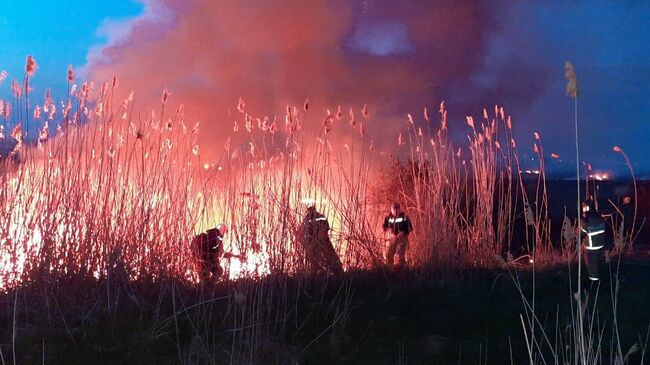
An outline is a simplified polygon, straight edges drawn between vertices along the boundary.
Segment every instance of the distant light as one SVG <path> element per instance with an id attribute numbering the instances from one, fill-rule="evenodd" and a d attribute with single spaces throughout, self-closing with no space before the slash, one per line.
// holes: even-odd
<path id="1" fill-rule="evenodd" d="M 611 179 L 610 174 L 606 172 L 597 172 L 592 174 L 591 173 L 588 177 L 597 181 L 606 181 Z"/>

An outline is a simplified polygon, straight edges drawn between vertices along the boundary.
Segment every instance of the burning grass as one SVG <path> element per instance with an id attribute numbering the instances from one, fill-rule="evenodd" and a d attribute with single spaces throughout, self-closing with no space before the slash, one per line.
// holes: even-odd
<path id="1" fill-rule="evenodd" d="M 186 123 L 182 106 L 170 109 L 170 93 L 163 90 L 160 105 L 145 116 L 134 110 L 134 95 L 116 101 L 116 78 L 96 90 L 88 83 L 76 87 L 72 70 L 68 72 L 69 89 L 64 101 L 54 102 L 48 92 L 42 105 L 30 102 L 29 81 L 37 66 L 30 57 L 23 84 L 13 83 L 13 100 L 1 102 L 0 116 L 14 149 L 2 160 L 0 213 L 0 290 L 13 294 L 13 334 L 16 338 L 18 293 L 22 290 L 31 298 L 46 293 L 39 314 L 49 319 L 57 312 L 72 343 L 79 336 L 70 329 L 60 303 L 84 301 L 83 316 L 72 315 L 82 327 L 98 306 L 115 319 L 124 299 L 152 317 L 151 337 L 174 335 L 179 361 L 188 363 L 217 358 L 236 362 L 256 362 L 259 354 L 283 342 L 290 333 L 297 335 L 314 313 L 324 312 L 322 327 L 311 328 L 311 342 L 301 343 L 303 353 L 328 333 L 338 333 L 343 340 L 352 305 L 350 283 L 339 277 L 333 290 L 328 278 L 305 278 L 305 259 L 298 234 L 306 200 L 326 215 L 332 228 L 331 238 L 347 272 L 382 272 L 386 242 L 379 225 L 391 201 L 400 200 L 414 223 L 409 250 L 411 272 L 434 271 L 447 275 L 479 269 L 518 266 L 512 252 L 519 248 L 533 264 L 573 260 L 578 249 L 572 220 L 565 216 L 561 243 L 553 240 L 544 160 L 558 157 L 544 151 L 541 135 L 534 132 L 537 163 L 532 180 L 525 177 L 512 131 L 513 123 L 502 107 L 484 111 L 482 120 L 467 117 L 468 145 L 456 146 L 448 135 L 447 110 L 441 102 L 435 122 L 426 108 L 422 120 L 407 114 L 402 130 L 396 136 L 396 157 L 389 164 L 365 133 L 375 123 L 367 107 L 344 114 L 340 108 L 314 123 L 306 102 L 302 108 L 287 107 L 282 121 L 250 115 L 243 100 L 238 103 L 237 123 L 217 159 L 207 160 L 199 143 L 202 125 Z M 223 221 L 230 229 L 223 248 L 230 253 L 221 260 L 226 280 L 217 286 L 199 282 L 197 263 L 190 246 L 192 237 Z M 306 301 L 312 300 L 312 310 L 301 323 L 297 315 Z M 39 133 L 31 133 L 22 125 L 41 124 Z M 161 314 L 162 302 L 168 307 L 168 317 Z M 179 337 L 191 338 L 189 345 Z"/>
<path id="2" fill-rule="evenodd" d="M 346 269 L 382 267 L 385 242 L 378 225 L 390 200 L 401 200 L 416 224 L 410 247 L 411 266 L 455 270 L 470 266 L 495 264 L 495 257 L 510 257 L 518 217 L 524 217 L 525 242 L 514 242 L 539 260 L 554 257 L 549 220 L 545 167 L 546 154 L 537 131 L 534 148 L 539 164 L 535 189 L 525 189 L 511 118 L 498 106 L 492 115 L 485 110 L 481 122 L 467 116 L 469 147 L 456 147 L 448 137 L 447 111 L 441 102 L 436 123 L 426 108 L 421 121 L 409 114 L 398 137 L 397 156 L 407 157 L 389 167 L 364 130 L 375 123 L 364 105 L 357 120 L 352 109 L 347 117 L 340 108 L 334 113 L 329 111 L 318 126 L 309 123 L 308 101 L 303 108 L 287 107 L 283 121 L 248 114 L 243 99 L 238 105 L 239 116 L 218 160 L 211 162 L 202 157 L 199 139 L 201 125 L 186 123 L 182 106 L 169 111 L 170 92 L 163 91 L 160 106 L 145 116 L 135 112 L 133 94 L 123 100 L 114 100 L 117 79 L 106 83 L 96 92 L 91 84 L 74 85 L 74 71 L 68 70 L 69 91 L 63 101 L 55 102 L 47 92 L 43 105 L 30 102 L 29 81 L 36 67 L 32 58 L 22 84 L 13 83 L 13 100 L 2 102 L 2 121 L 16 147 L 2 161 L 0 287 L 6 288 L 47 275 L 88 275 L 104 280 L 117 271 L 134 280 L 172 278 L 194 282 L 198 280 L 190 245 L 191 237 L 223 221 L 231 228 L 225 249 L 233 254 L 222 261 L 229 279 L 302 271 L 304 258 L 296 236 L 305 198 L 315 203 L 331 222 L 333 240 Z M 42 126 L 37 134 L 22 130 L 31 121 Z M 565 241 L 566 255 L 572 255 L 574 244 Z"/>

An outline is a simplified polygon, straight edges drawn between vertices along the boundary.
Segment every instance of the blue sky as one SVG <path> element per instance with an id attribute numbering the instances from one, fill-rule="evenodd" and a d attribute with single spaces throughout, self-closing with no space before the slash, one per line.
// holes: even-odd
<path id="1" fill-rule="evenodd" d="M 648 176 L 650 164 L 647 158 L 650 149 L 644 139 L 650 136 L 650 10 L 649 2 L 578 1 L 567 4 L 563 2 L 523 3 L 509 7 L 501 16 L 503 30 L 490 36 L 482 70 L 475 73 L 470 86 L 479 90 L 467 94 L 455 89 L 451 96 L 468 106 L 480 99 L 481 90 L 487 95 L 494 96 L 507 106 L 514 119 L 526 127 L 518 129 L 519 141 L 533 142 L 532 131 L 539 131 L 544 138 L 546 151 L 558 151 L 563 158 L 552 163 L 557 170 L 569 172 L 574 162 L 572 147 L 573 131 L 572 123 L 573 107 L 571 99 L 565 95 L 564 61 L 571 61 L 576 67 L 580 91 L 579 106 L 581 158 L 602 169 L 625 173 L 627 168 L 621 156 L 611 152 L 614 145 L 619 145 L 630 155 L 636 169 L 644 172 Z M 524 100 L 516 100 L 527 94 L 526 83 L 531 94 Z M 507 90 L 510 86 L 516 95 L 510 95 Z M 505 83 L 497 79 L 512 77 Z M 501 84 L 506 90 L 494 90 Z M 464 82 L 462 89 L 469 86 Z"/>
<path id="2" fill-rule="evenodd" d="M 42 87 L 66 86 L 67 67 L 70 63 L 76 68 L 85 64 L 90 47 L 105 43 L 108 37 L 99 30 L 107 19 L 116 20 L 126 20 L 140 14 L 143 9 L 143 5 L 134 1 L 118 0 L 103 1 L 73 0 L 47 0 L 25 1 L 11 0 L 3 2 L 0 14 L 0 69 L 9 72 L 8 82 L 15 78 L 19 80 L 23 77 L 25 58 L 29 53 L 34 56 L 39 66 L 34 82 L 34 89 L 37 94 L 43 92 Z M 7 89 L 3 87 L 3 95 Z"/>

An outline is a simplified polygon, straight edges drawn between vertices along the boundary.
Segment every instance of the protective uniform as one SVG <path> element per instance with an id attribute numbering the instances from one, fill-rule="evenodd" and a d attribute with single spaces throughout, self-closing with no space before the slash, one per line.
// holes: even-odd
<path id="1" fill-rule="evenodd" d="M 300 231 L 301 243 L 304 249 L 309 270 L 312 274 L 317 274 L 321 272 L 330 272 L 334 274 L 339 274 L 343 272 L 342 264 L 331 242 L 328 234 L 330 228 L 326 217 L 320 213 L 313 207 L 309 207 L 301 225 Z"/>
<path id="2" fill-rule="evenodd" d="M 388 265 L 393 266 L 394 264 L 394 257 L 396 253 L 399 256 L 398 267 L 403 268 L 406 263 L 406 257 L 405 257 L 408 246 L 408 236 L 413 229 L 410 219 L 403 212 L 395 213 L 391 212 L 387 217 L 386 215 L 383 225 L 384 232 L 388 231 L 391 235 L 387 255 L 387 261 Z"/>
<path id="3" fill-rule="evenodd" d="M 585 237 L 583 241 L 584 255 L 585 264 L 589 280 L 593 281 L 597 281 L 601 279 L 600 272 L 605 260 L 605 254 L 611 244 L 611 240 L 607 234 L 607 227 L 604 220 L 595 209 L 593 201 L 588 200 L 582 203 L 583 208 L 583 212 L 581 220 L 581 231 Z"/>
<path id="4" fill-rule="evenodd" d="M 192 246 L 198 261 L 200 271 L 201 279 L 206 280 L 210 278 L 216 280 L 222 275 L 223 271 L 219 261 L 223 253 L 223 234 L 218 228 L 214 228 L 195 236 L 192 241 Z"/>

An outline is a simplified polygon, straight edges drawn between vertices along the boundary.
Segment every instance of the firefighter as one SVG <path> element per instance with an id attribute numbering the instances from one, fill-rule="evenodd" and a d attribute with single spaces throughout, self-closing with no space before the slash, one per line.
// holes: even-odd
<path id="1" fill-rule="evenodd" d="M 192 241 L 192 247 L 196 255 L 199 267 L 199 272 L 202 282 L 211 279 L 216 281 L 223 273 L 223 269 L 219 262 L 224 253 L 223 246 L 223 236 L 227 233 L 227 228 L 225 224 L 219 224 L 217 227 L 195 236 Z"/>
<path id="2" fill-rule="evenodd" d="M 582 211 L 580 229 L 582 233 L 586 236 L 583 241 L 584 255 L 585 264 L 589 280 L 595 282 L 601 279 L 600 271 L 603 264 L 607 257 L 607 252 L 612 240 L 608 237 L 606 224 L 604 220 L 596 210 L 593 200 L 589 199 L 582 203 L 581 209 Z"/>
<path id="3" fill-rule="evenodd" d="M 305 252 L 306 258 L 310 273 L 314 274 L 318 274 L 322 272 L 331 273 L 337 275 L 341 274 L 343 270 L 341 262 L 331 242 L 328 234 L 330 229 L 327 218 L 316 210 L 315 206 L 309 205 L 301 225 L 299 235 L 301 239 L 301 243 Z"/>
<path id="4" fill-rule="evenodd" d="M 406 253 L 408 246 L 408 236 L 413 229 L 410 219 L 401 210 L 400 203 L 394 202 L 391 206 L 391 211 L 385 218 L 383 225 L 383 229 L 384 233 L 388 232 L 390 235 L 390 239 L 387 254 L 387 262 L 389 266 L 394 267 L 394 257 L 397 252 L 398 257 L 399 255 L 397 268 L 400 269 L 404 268 L 406 263 Z"/>

